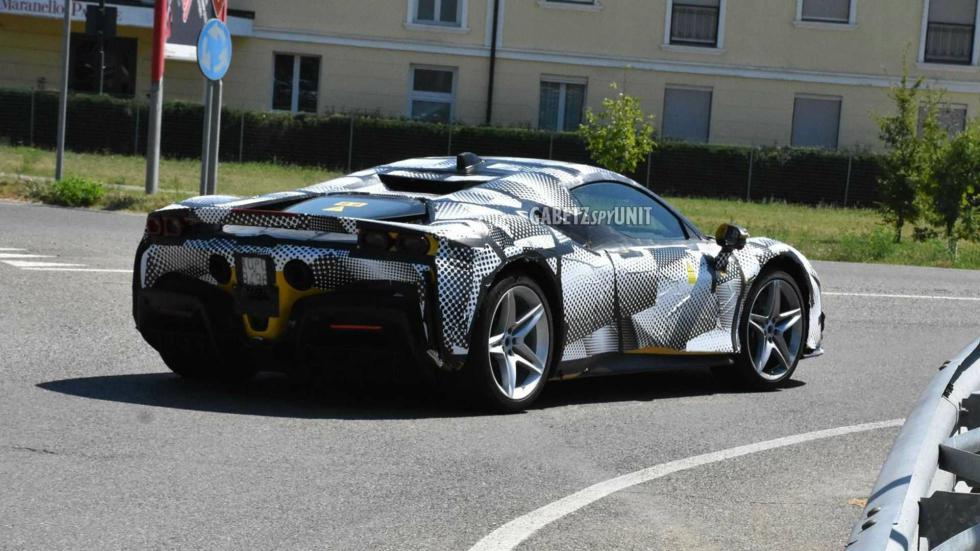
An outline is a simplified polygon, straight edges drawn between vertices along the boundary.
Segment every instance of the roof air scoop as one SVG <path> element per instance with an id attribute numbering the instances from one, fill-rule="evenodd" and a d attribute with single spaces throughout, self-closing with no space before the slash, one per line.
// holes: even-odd
<path id="1" fill-rule="evenodd" d="M 474 173 L 478 167 L 485 164 L 485 162 L 482 158 L 475 154 L 470 152 L 464 152 L 457 155 L 456 168 L 456 173 L 460 175 L 470 175 Z"/>

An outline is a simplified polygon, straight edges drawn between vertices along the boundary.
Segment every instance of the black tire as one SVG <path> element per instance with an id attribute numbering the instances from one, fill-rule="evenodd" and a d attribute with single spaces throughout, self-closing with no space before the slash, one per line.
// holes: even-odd
<path id="1" fill-rule="evenodd" d="M 481 407 L 499 412 L 518 412 L 526 410 L 540 395 L 547 381 L 554 358 L 557 341 L 554 321 L 551 307 L 546 294 L 536 282 L 528 277 L 520 275 L 505 276 L 493 285 L 482 302 L 480 309 L 476 317 L 468 361 L 463 369 L 462 378 L 468 394 L 474 398 Z M 542 306 L 549 338 L 547 357 L 543 362 L 543 372 L 527 395 L 517 399 L 510 398 L 500 386 L 498 378 L 491 363 L 489 348 L 494 313 L 506 293 L 515 289 L 528 289 L 534 293 Z M 527 376 L 533 376 L 527 369 Z"/>
<path id="2" fill-rule="evenodd" d="M 712 371 L 721 382 L 743 388 L 757 390 L 771 390 L 784 386 L 792 377 L 804 352 L 806 337 L 808 330 L 808 304 L 796 281 L 787 272 L 772 270 L 763 273 L 757 278 L 749 292 L 739 319 L 738 332 L 740 344 L 740 351 L 735 357 L 735 365 L 715 367 Z M 773 339 L 777 337 L 760 337 L 765 333 L 750 336 L 750 318 L 761 294 L 772 289 L 773 282 L 777 282 L 775 287 L 784 293 L 784 298 L 794 296 L 800 312 L 799 319 L 793 327 L 795 347 L 795 352 L 788 360 L 788 367 L 783 366 L 779 358 L 773 359 L 766 355 L 774 370 L 778 367 L 781 371 L 771 373 L 759 372 L 752 357 L 753 347 L 757 339 Z M 774 349 L 773 354 L 782 355 Z"/>

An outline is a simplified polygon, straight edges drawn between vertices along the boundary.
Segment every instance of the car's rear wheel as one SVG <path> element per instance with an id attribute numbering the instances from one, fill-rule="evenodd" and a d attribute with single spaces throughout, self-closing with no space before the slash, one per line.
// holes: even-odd
<path id="1" fill-rule="evenodd" d="M 552 314 L 546 295 L 537 283 L 525 276 L 510 276 L 498 281 L 490 290 L 478 315 L 468 362 L 466 368 L 469 387 L 484 404 L 496 410 L 510 412 L 524 410 L 541 394 L 546 382 L 555 344 Z"/>
<path id="2" fill-rule="evenodd" d="M 742 313 L 739 328 L 741 347 L 734 366 L 719 368 L 715 371 L 724 378 L 735 380 L 745 386 L 758 389 L 769 389 L 779 387 L 791 378 L 803 353 L 807 324 L 807 311 L 799 286 L 789 274 L 781 271 L 773 271 L 762 275 L 753 286 L 746 302 L 746 307 Z"/>

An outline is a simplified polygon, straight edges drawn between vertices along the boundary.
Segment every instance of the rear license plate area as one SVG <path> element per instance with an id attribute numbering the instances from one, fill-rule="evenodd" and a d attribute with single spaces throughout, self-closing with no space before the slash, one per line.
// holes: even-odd
<path id="1" fill-rule="evenodd" d="M 272 285 L 274 273 L 270 259 L 266 257 L 246 255 L 240 255 L 238 259 L 239 284 L 251 287 L 264 287 Z"/>
<path id="2" fill-rule="evenodd" d="M 238 285 L 233 290 L 236 309 L 236 313 L 258 317 L 279 317 L 279 289 L 274 285 L 275 275 L 271 259 L 259 256 L 242 255 L 237 258 Z"/>

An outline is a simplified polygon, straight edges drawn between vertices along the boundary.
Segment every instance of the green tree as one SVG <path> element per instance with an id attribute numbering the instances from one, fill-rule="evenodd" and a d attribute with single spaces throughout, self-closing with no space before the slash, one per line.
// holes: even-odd
<path id="1" fill-rule="evenodd" d="M 893 225 L 895 242 L 900 243 L 904 224 L 914 222 L 921 216 L 921 205 L 918 199 L 920 190 L 929 179 L 933 164 L 937 156 L 936 147 L 940 144 L 935 96 L 924 89 L 922 77 L 910 83 L 906 67 L 899 85 L 892 88 L 889 94 L 896 107 L 894 115 L 878 117 L 879 135 L 888 150 L 882 161 L 883 174 L 879 177 L 880 210 L 886 222 Z M 921 135 L 919 129 L 920 105 L 926 104 L 925 115 Z"/>
<path id="2" fill-rule="evenodd" d="M 927 219 L 944 230 L 951 255 L 955 255 L 958 239 L 980 240 L 977 224 L 980 219 L 980 122 L 972 121 L 963 132 L 954 137 L 942 151 L 932 175 L 922 190 L 928 208 Z"/>
<path id="3" fill-rule="evenodd" d="M 602 109 L 598 114 L 589 109 L 586 113 L 586 120 L 579 128 L 578 133 L 585 142 L 592 158 L 597 164 L 614 171 L 624 173 L 635 170 L 639 162 L 657 147 L 653 138 L 652 117 L 644 114 L 637 99 L 618 91 L 617 86 L 614 82 L 611 86 L 616 96 L 604 98 L 602 102 Z"/>

